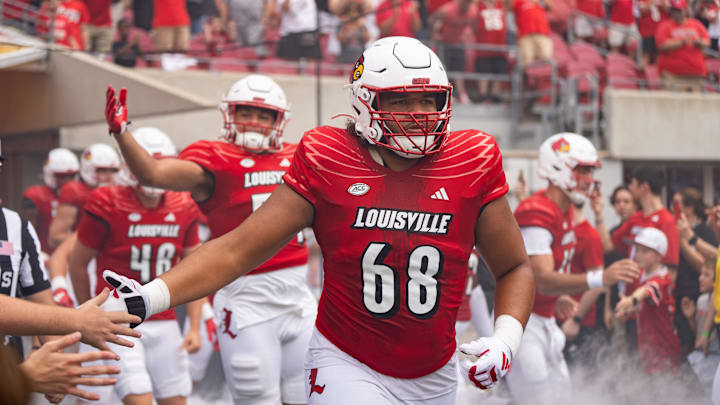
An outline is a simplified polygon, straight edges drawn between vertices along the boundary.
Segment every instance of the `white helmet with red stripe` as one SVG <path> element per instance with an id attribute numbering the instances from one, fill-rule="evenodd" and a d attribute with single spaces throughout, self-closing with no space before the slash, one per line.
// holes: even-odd
<path id="1" fill-rule="evenodd" d="M 82 152 L 80 163 L 80 175 L 83 181 L 92 187 L 97 187 L 104 184 L 98 184 L 96 169 L 112 169 L 119 170 L 120 166 L 120 159 L 118 154 L 114 148 L 106 144 L 98 143 L 88 147 Z"/>
<path id="2" fill-rule="evenodd" d="M 222 133 L 222 137 L 229 142 L 236 144 L 252 152 L 274 152 L 280 150 L 282 146 L 282 135 L 285 127 L 290 118 L 289 106 L 284 92 L 280 86 L 270 78 L 264 75 L 252 74 L 238 81 L 225 94 L 219 107 L 224 119 L 224 125 Z M 249 125 L 245 122 L 235 120 L 235 110 L 240 106 L 255 107 L 270 110 L 274 116 L 274 122 L 270 127 L 256 124 Z"/>
<path id="3" fill-rule="evenodd" d="M 132 131 L 132 136 L 143 149 L 154 158 L 158 159 L 175 157 L 177 153 L 176 147 L 170 138 L 165 133 L 158 129 L 153 127 L 143 127 Z M 167 190 L 163 189 L 145 186 L 141 186 L 135 176 L 127 165 L 125 161 L 123 161 L 121 170 L 119 176 L 119 183 L 138 188 L 144 194 L 149 197 L 159 197 Z"/>
<path id="4" fill-rule="evenodd" d="M 452 88 L 448 80 L 447 74 L 438 56 L 429 48 L 416 39 L 407 37 L 387 37 L 378 40 L 365 50 L 356 63 L 350 79 L 350 101 L 355 121 L 354 131 L 371 144 L 381 145 L 406 158 L 418 158 L 436 152 L 444 142 L 448 129 Z M 435 93 L 437 112 L 426 112 L 399 113 L 381 110 L 378 98 L 383 92 L 404 93 Z M 401 123 L 413 122 L 420 132 L 406 132 Z M 391 132 L 388 122 L 394 122 L 401 132 Z"/>
<path id="5" fill-rule="evenodd" d="M 71 151 L 65 148 L 55 148 L 48 153 L 48 157 L 43 167 L 43 178 L 46 185 L 54 190 L 58 187 L 55 175 L 62 174 L 77 174 L 79 170 L 79 162 L 77 156 Z"/>
<path id="6" fill-rule="evenodd" d="M 580 204 L 586 201 L 592 190 L 582 189 L 578 187 L 580 175 L 574 170 L 579 167 L 586 167 L 597 168 L 601 167 L 596 148 L 584 136 L 573 133 L 566 132 L 556 134 L 545 140 L 540 146 L 538 160 L 538 173 L 540 177 L 546 179 L 552 184 L 563 190 L 568 197 L 576 204 Z M 591 174 L 587 184 L 591 187 L 594 180 Z"/>

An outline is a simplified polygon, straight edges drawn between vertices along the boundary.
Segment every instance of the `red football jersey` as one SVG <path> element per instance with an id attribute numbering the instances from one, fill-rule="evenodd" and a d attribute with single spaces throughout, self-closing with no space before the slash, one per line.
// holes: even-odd
<path id="1" fill-rule="evenodd" d="M 572 274 L 584 274 L 589 270 L 595 268 L 603 268 L 604 264 L 603 247 L 601 237 L 595 228 L 586 220 L 575 226 L 574 230 L 576 241 L 576 245 L 572 260 L 570 269 Z M 584 318 L 582 324 L 589 327 L 595 326 L 596 321 L 596 304 L 594 303 Z M 578 293 L 572 297 L 579 302 L 584 293 Z"/>
<path id="2" fill-rule="evenodd" d="M 214 176 L 215 188 L 209 200 L 197 204 L 206 216 L 213 238 L 220 237 L 238 226 L 269 197 L 273 190 L 283 181 L 282 176 L 290 166 L 297 145 L 285 144 L 279 153 L 258 154 L 246 151 L 240 147 L 223 141 L 200 141 L 190 145 L 181 152 L 180 158 L 197 163 Z M 308 251 L 301 234 L 269 260 L 250 273 L 255 274 L 302 265 L 308 262 Z"/>
<path id="3" fill-rule="evenodd" d="M 102 279 L 102 272 L 109 268 L 119 274 L 145 284 L 167 271 L 179 261 L 184 248 L 199 245 L 198 227 L 199 210 L 188 193 L 168 191 L 164 195 L 159 206 L 155 208 L 145 208 L 138 199 L 133 188 L 128 186 L 109 186 L 99 188 L 92 192 L 87 201 L 85 208 L 86 212 L 78 226 L 78 239 L 87 246 L 98 251 L 97 264 L 98 281 L 95 294 L 99 294 L 104 287 L 111 287 Z M 147 320 L 158 320 L 175 319 L 175 313 L 173 309 L 152 316 Z"/>
<path id="4" fill-rule="evenodd" d="M 521 37 L 532 34 L 550 35 L 550 30 L 545 11 L 543 7 L 539 4 L 538 0 L 513 0 L 513 8 L 515 12 L 517 26 L 518 28 L 518 37 Z"/>
<path id="5" fill-rule="evenodd" d="M 640 303 L 640 309 L 637 315 L 638 323 L 638 349 L 643 367 L 647 373 L 675 371 L 675 367 L 679 366 L 681 353 L 679 338 L 674 330 L 673 323 L 675 304 L 673 293 L 673 283 L 668 269 L 664 269 L 649 276 L 642 274 L 640 279 L 628 285 L 628 294 L 639 288 L 645 288 L 651 297 Z"/>
<path id="6" fill-rule="evenodd" d="M 51 249 L 48 240 L 50 223 L 56 212 L 58 203 L 56 194 L 51 188 L 45 185 L 35 185 L 30 187 L 23 193 L 22 198 L 31 201 L 37 209 L 37 223 L 33 224 L 37 232 L 43 251 L 47 253 L 51 253 L 55 249 Z"/>
<path id="7" fill-rule="evenodd" d="M 61 187 L 58 193 L 58 205 L 65 204 L 74 206 L 78 210 L 75 225 L 77 225 L 80 221 L 84 212 L 84 208 L 86 201 L 93 189 L 93 188 L 81 181 L 70 181 Z"/>
<path id="8" fill-rule="evenodd" d="M 573 222 L 573 213 L 574 207 L 571 205 L 567 213 L 563 213 L 559 207 L 545 195 L 545 191 L 540 191 L 520 203 L 515 212 L 515 217 L 520 227 L 540 227 L 549 231 L 554 238 L 551 246 L 556 272 L 570 274 L 570 265 L 574 252 L 576 243 Z M 536 291 L 533 312 L 544 317 L 553 317 L 556 302 L 559 296 L 544 295 Z"/>
<path id="9" fill-rule="evenodd" d="M 475 256 L 475 265 L 473 266 L 468 265 L 467 270 L 467 276 L 466 285 L 460 306 L 457 313 L 457 321 L 470 321 L 472 316 L 472 309 L 470 303 L 471 294 L 474 288 L 477 284 L 476 271 L 477 273 L 477 262 L 479 259 L 479 254 L 476 250 L 471 254 Z"/>
<path id="10" fill-rule="evenodd" d="M 395 172 L 375 162 L 360 137 L 349 134 L 346 130 L 332 127 L 319 127 L 305 134 L 293 160 L 293 165 L 284 178 L 288 185 L 312 204 L 315 210 L 314 232 L 324 255 L 324 284 L 316 324 L 317 329 L 337 347 L 382 374 L 402 378 L 416 378 L 433 372 L 445 365 L 455 352 L 454 322 L 466 287 L 468 260 L 475 241 L 475 228 L 482 206 L 506 194 L 508 187 L 502 167 L 502 157 L 493 137 L 475 130 L 452 132 L 440 152 L 421 159 L 411 168 L 402 172 Z"/>
<path id="11" fill-rule="evenodd" d="M 653 227 L 662 231 L 668 239 L 668 249 L 662 263 L 677 267 L 679 260 L 679 236 L 673 215 L 667 209 L 663 208 L 645 217 L 641 210 L 634 213 L 625 223 L 612 234 L 613 243 L 616 249 L 626 256 L 632 258 L 634 254 L 631 243 L 637 234 L 645 227 Z"/>

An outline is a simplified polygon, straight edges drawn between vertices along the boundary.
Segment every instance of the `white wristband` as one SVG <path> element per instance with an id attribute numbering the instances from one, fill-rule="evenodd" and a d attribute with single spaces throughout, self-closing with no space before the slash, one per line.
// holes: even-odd
<path id="1" fill-rule="evenodd" d="M 512 356 L 514 357 L 520 345 L 523 333 L 523 327 L 520 321 L 510 315 L 502 314 L 496 319 L 494 327 L 494 337 L 498 338 L 506 344 L 507 344 L 511 351 Z"/>
<path id="2" fill-rule="evenodd" d="M 214 312 L 212 306 L 207 302 L 206 302 L 202 304 L 202 320 L 205 321 L 209 320 L 214 318 Z"/>
<path id="3" fill-rule="evenodd" d="M 67 286 L 66 277 L 62 276 L 56 276 L 51 279 L 51 290 L 54 291 L 58 289 L 62 288 L 67 290 Z"/>
<path id="4" fill-rule="evenodd" d="M 589 289 L 599 288 L 604 286 L 603 281 L 603 270 L 597 270 L 591 271 L 586 273 L 586 281 Z"/>
<path id="5" fill-rule="evenodd" d="M 164 311 L 170 309 L 170 295 L 169 290 L 165 282 L 161 279 L 155 279 L 150 282 L 142 286 L 143 291 L 145 292 L 148 303 L 148 309 L 149 313 L 146 315 L 146 319 L 153 315 Z"/>

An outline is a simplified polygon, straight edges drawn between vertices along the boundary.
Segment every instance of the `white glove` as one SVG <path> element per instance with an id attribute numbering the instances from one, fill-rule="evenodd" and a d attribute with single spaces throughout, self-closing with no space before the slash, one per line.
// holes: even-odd
<path id="1" fill-rule="evenodd" d="M 130 314 L 138 316 L 144 321 L 150 315 L 148 294 L 144 291 L 143 286 L 136 281 L 117 274 L 109 270 L 104 270 L 103 277 L 107 283 L 111 285 L 114 289 L 106 301 L 100 307 L 106 311 L 125 311 Z M 130 328 L 135 328 L 140 323 L 130 324 Z"/>
<path id="2" fill-rule="evenodd" d="M 474 385 L 481 389 L 486 390 L 492 388 L 502 378 L 508 373 L 511 367 L 512 353 L 510 347 L 499 338 L 494 336 L 492 337 L 482 337 L 474 341 L 464 344 L 459 347 L 460 351 L 465 354 L 478 357 L 476 361 L 464 360 L 462 364 L 463 373 L 467 376 Z"/>

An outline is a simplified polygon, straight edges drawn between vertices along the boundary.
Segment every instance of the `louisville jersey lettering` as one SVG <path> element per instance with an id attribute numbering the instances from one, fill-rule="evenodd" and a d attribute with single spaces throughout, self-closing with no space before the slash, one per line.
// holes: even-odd
<path id="1" fill-rule="evenodd" d="M 199 210 L 188 193 L 168 191 L 163 196 L 159 206 L 151 209 L 142 206 L 132 188 L 127 186 L 111 186 L 99 188 L 92 192 L 85 206 L 85 214 L 78 227 L 78 239 L 87 246 L 98 251 L 97 260 L 98 281 L 95 294 L 99 294 L 104 287 L 111 287 L 102 279 L 102 273 L 106 268 L 145 284 L 167 271 L 178 262 L 185 247 L 193 247 L 200 243 L 198 236 L 198 224 Z M 167 319 L 175 319 L 174 309 L 151 316 L 150 320 Z"/>
<path id="2" fill-rule="evenodd" d="M 551 247 L 556 272 L 570 274 L 570 266 L 574 251 L 576 241 L 573 226 L 573 208 L 572 204 L 567 213 L 563 213 L 559 207 L 545 195 L 545 191 L 540 191 L 520 203 L 515 212 L 515 217 L 520 227 L 539 227 L 548 230 L 553 236 Z M 545 295 L 536 291 L 533 312 L 544 317 L 550 317 L 554 316 L 555 303 L 558 297 Z"/>
<path id="3" fill-rule="evenodd" d="M 35 185 L 30 187 L 23 193 L 22 198 L 32 204 L 37 209 L 37 223 L 34 224 L 43 250 L 44 252 L 51 253 L 53 249 L 51 249 L 48 240 L 50 224 L 56 213 L 58 203 L 57 196 L 51 188 L 45 185 Z"/>
<path id="4" fill-rule="evenodd" d="M 190 145 L 180 153 L 180 158 L 197 163 L 213 175 L 215 187 L 210 198 L 206 201 L 198 203 L 199 208 L 206 215 L 213 239 L 219 237 L 235 228 L 264 203 L 276 187 L 283 182 L 283 176 L 290 166 L 297 145 L 285 144 L 280 152 L 269 154 L 257 154 L 249 152 L 235 145 L 220 141 L 200 141 Z M 308 252 L 301 233 L 273 257 L 248 274 L 256 274 L 305 264 L 308 260 Z"/>
<path id="5" fill-rule="evenodd" d="M 492 136 L 476 131 L 451 132 L 442 150 L 421 160 L 408 171 L 394 172 L 376 163 L 358 137 L 338 128 L 320 127 L 305 134 L 293 160 L 293 165 L 284 178 L 288 185 L 315 207 L 314 233 L 324 254 L 324 283 L 316 326 L 321 333 L 340 349 L 379 372 L 393 377 L 414 378 L 429 374 L 445 365 L 455 352 L 454 322 L 465 290 L 468 273 L 468 260 L 475 241 L 475 226 L 482 207 L 505 194 L 508 188 L 502 168 L 502 157 Z"/>

